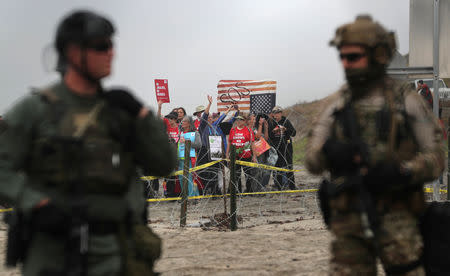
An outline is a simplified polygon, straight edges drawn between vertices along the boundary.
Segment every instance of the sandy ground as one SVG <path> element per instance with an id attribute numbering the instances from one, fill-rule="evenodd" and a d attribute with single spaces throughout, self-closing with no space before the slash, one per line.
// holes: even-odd
<path id="1" fill-rule="evenodd" d="M 323 229 L 322 222 L 318 219 L 314 219 L 282 224 L 263 225 L 251 228 L 241 229 L 237 231 L 207 231 L 197 228 L 174 229 L 162 226 L 154 227 L 156 232 L 163 238 L 163 255 L 156 265 L 156 270 L 164 275 L 326 275 L 328 256 L 328 244 L 330 237 L 329 233 Z M 21 274 L 16 270 L 6 270 L 3 266 L 0 270 L 0 275 L 11 276 Z M 0 242 L 4 244 L 6 231 L 0 232 Z"/>
<path id="2" fill-rule="evenodd" d="M 317 201 L 314 191 L 313 192 L 295 193 L 240 197 L 237 202 L 239 222 L 237 231 L 232 231 L 214 224 L 214 215 L 224 212 L 223 199 L 206 199 L 190 201 L 188 206 L 187 227 L 179 228 L 180 203 L 175 201 L 154 203 L 150 203 L 150 226 L 163 238 L 163 255 L 154 268 L 163 275 L 327 275 L 329 257 L 329 244 L 332 238 L 323 223 L 317 207 Z M 317 188 L 320 179 L 302 171 L 296 174 L 296 184 L 299 189 Z M 0 262 L 3 263 L 6 234 L 6 227 L 0 224 Z M 10 270 L 0 267 L 0 275 L 20 275 L 17 269 Z"/>

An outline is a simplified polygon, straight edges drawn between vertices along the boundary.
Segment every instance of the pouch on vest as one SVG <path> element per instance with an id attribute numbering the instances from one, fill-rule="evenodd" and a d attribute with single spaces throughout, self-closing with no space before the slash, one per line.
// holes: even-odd
<path id="1" fill-rule="evenodd" d="M 160 257 L 161 253 L 161 238 L 154 233 L 147 225 L 140 225 L 133 225 L 131 231 L 132 231 L 131 236 L 132 241 L 131 242 L 132 246 L 127 248 L 126 257 L 126 269 L 125 275 L 130 276 L 155 275 L 153 271 L 153 266 L 155 261 Z"/>
<path id="2" fill-rule="evenodd" d="M 117 117 L 113 116 L 114 110 L 99 101 L 91 110 L 84 107 L 72 106 L 65 104 L 54 95 L 46 98 L 49 105 L 48 115 L 45 119 L 50 127 L 54 128 L 54 134 L 49 136 L 39 136 L 33 143 L 28 169 L 30 176 L 47 186 L 53 186 L 57 189 L 67 191 L 66 183 L 70 183 L 82 181 L 84 185 L 83 189 L 85 193 L 122 194 L 127 191 L 129 182 L 133 172 L 133 153 L 125 151 L 124 139 L 114 136 L 111 127 L 111 120 L 116 122 Z M 66 141 L 75 138 L 81 140 L 76 149 L 69 150 Z M 81 176 L 73 174 L 74 166 L 78 167 L 76 171 L 81 171 Z M 64 113 L 58 107 L 65 106 Z M 74 158 L 81 161 L 77 163 L 73 162 Z M 46 93 L 52 95 L 52 91 L 45 91 Z M 122 136 L 129 135 L 123 132 Z"/>

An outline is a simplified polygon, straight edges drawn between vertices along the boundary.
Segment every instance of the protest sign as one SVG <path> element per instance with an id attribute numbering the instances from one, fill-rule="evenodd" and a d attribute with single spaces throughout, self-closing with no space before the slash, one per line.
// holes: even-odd
<path id="1" fill-rule="evenodd" d="M 270 113 L 276 102 L 276 90 L 277 82 L 272 80 L 220 80 L 217 86 L 218 90 L 217 105 L 218 112 L 224 112 L 232 105 L 237 105 L 241 111 L 249 112 L 256 114 L 266 114 Z"/>
<path id="2" fill-rule="evenodd" d="M 209 148 L 210 156 L 211 160 L 221 160 L 223 156 L 222 151 L 222 137 L 220 136 L 208 136 L 209 140 Z"/>
<path id="3" fill-rule="evenodd" d="M 169 93 L 168 88 L 168 80 L 166 79 L 155 79 L 155 84 L 156 98 L 158 102 L 161 101 L 164 103 L 170 103 Z"/>
<path id="4" fill-rule="evenodd" d="M 270 145 L 267 143 L 265 139 L 261 137 L 259 140 L 254 142 L 254 148 L 257 156 L 259 156 L 263 153 L 270 149 Z"/>

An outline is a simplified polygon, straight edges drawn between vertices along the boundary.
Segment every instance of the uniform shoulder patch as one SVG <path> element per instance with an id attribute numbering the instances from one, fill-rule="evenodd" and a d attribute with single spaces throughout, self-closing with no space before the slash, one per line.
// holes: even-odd
<path id="1" fill-rule="evenodd" d="M 39 92 L 39 93 L 43 98 L 45 100 L 48 102 L 53 103 L 55 103 L 59 101 L 59 97 L 50 89 L 45 89 L 40 91 Z"/>

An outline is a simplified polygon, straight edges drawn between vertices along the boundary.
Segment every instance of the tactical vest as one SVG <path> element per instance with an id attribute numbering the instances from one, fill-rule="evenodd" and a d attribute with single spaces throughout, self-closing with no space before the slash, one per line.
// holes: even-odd
<path id="1" fill-rule="evenodd" d="M 46 106 L 44 116 L 38 124 L 39 126 L 32 143 L 31 157 L 28 161 L 27 173 L 33 180 L 38 185 L 65 193 L 72 192 L 74 185 L 82 185 L 80 189 L 86 194 L 104 194 L 119 195 L 126 192 L 134 171 L 132 150 L 130 149 L 133 126 L 131 118 L 120 110 L 114 109 L 101 99 L 95 106 L 90 108 L 79 105 L 70 105 L 62 101 L 52 90 L 46 90 L 39 93 Z M 76 132 L 83 128 L 83 133 L 77 137 Z M 92 111 L 97 108 L 96 114 Z"/>
<path id="2" fill-rule="evenodd" d="M 377 106 L 372 103 L 362 104 L 360 102 L 352 103 L 350 98 L 351 93 L 346 87 L 342 91 L 345 103 L 341 108 L 345 108 L 346 104 L 350 102 L 354 109 L 359 130 L 359 134 L 368 147 L 369 153 L 369 161 L 372 166 L 377 162 L 394 158 L 400 162 L 412 159 L 416 154 L 418 147 L 409 123 L 412 118 L 408 118 L 405 106 L 405 100 L 406 94 L 411 92 L 407 86 L 389 79 L 385 80 L 384 95 L 384 104 Z M 344 127 L 341 122 L 335 121 L 332 127 L 332 134 L 337 139 L 344 142 L 349 140 L 348 135 L 345 134 Z M 391 138 L 393 141 L 393 147 L 388 146 Z M 393 122 L 395 126 L 392 128 Z M 394 137 L 390 138 L 391 134 Z"/>

